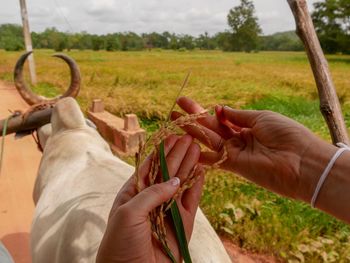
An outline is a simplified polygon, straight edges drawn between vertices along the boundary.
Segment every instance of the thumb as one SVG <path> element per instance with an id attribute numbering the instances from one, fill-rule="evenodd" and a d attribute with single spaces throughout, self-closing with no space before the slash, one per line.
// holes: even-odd
<path id="1" fill-rule="evenodd" d="M 177 191 L 180 185 L 180 179 L 177 177 L 173 177 L 168 181 L 160 184 L 156 184 L 149 187 L 145 189 L 138 194 L 132 199 L 131 199 L 127 205 L 135 211 L 137 211 L 138 215 L 147 217 L 150 211 L 159 206 L 173 197 Z"/>
<path id="2" fill-rule="evenodd" d="M 225 106 L 217 106 L 215 110 L 216 110 L 216 114 L 220 122 L 225 125 L 237 131 L 237 126 L 241 127 L 242 128 L 252 128 L 255 124 L 257 119 L 262 113 L 261 111 L 251 110 L 238 110 Z"/>

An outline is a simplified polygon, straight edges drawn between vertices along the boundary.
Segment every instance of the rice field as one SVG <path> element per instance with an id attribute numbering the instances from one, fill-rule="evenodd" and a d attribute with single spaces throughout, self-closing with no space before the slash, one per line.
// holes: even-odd
<path id="1" fill-rule="evenodd" d="M 224 104 L 235 108 L 256 109 L 267 109 L 279 112 L 301 122 L 326 140 L 330 140 L 327 129 L 318 108 L 317 92 L 308 60 L 304 53 L 284 52 L 236 53 L 224 53 L 220 51 L 197 51 L 187 52 L 155 50 L 139 52 L 110 52 L 72 51 L 68 53 L 79 63 L 83 81 L 82 89 L 78 100 L 83 110 L 87 109 L 92 99 L 99 98 L 103 99 L 108 110 L 119 116 L 132 112 L 138 115 L 144 128 L 150 133 L 156 130 L 160 122 L 165 119 L 187 72 L 191 71 L 191 78 L 183 94 L 197 100 L 206 108 L 218 104 Z M 350 262 L 350 227 L 322 213 L 312 209 L 306 204 L 279 197 L 251 184 L 236 176 L 213 170 L 208 172 L 205 189 L 200 205 L 217 231 L 229 237 L 240 246 L 256 252 L 270 254 L 285 261 L 294 262 Z M 33 89 L 38 93 L 49 96 L 53 96 L 65 90 L 69 83 L 69 71 L 61 60 L 49 57 L 54 53 L 49 50 L 39 50 L 35 54 L 39 84 Z M 350 56 L 335 55 L 328 58 L 348 127 L 350 127 Z M 0 51 L 0 80 L 12 82 L 12 70 L 20 53 Z"/>

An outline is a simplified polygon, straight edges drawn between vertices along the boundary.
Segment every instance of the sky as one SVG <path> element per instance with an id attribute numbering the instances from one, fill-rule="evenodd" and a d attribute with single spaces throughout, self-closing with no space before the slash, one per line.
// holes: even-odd
<path id="1" fill-rule="evenodd" d="M 55 27 L 61 31 L 74 32 L 86 31 L 90 33 L 101 34 L 116 32 L 132 31 L 138 33 L 161 32 L 166 31 L 197 36 L 207 31 L 211 35 L 228 29 L 227 22 L 228 11 L 233 7 L 239 4 L 240 0 L 120 0 L 27 0 L 27 5 L 31 31 L 40 32 L 49 27 Z M 286 0 L 253 0 L 261 27 L 265 35 L 295 29 L 293 17 Z M 14 23 L 21 24 L 19 0 L 0 0 L 0 24 L 7 23 Z M 312 4 L 318 0 L 308 0 L 309 7 L 312 11 Z"/>

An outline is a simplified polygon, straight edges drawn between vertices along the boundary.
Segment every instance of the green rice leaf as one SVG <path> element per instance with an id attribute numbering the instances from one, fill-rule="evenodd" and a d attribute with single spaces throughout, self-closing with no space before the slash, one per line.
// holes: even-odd
<path id="1" fill-rule="evenodd" d="M 189 251 L 185 232 L 182 219 L 176 202 L 173 202 L 170 209 L 171 215 L 177 238 L 178 243 L 180 248 L 180 252 L 183 258 L 185 263 L 190 263 L 192 262 Z M 164 141 L 162 141 L 160 145 L 160 165 L 162 173 L 163 179 L 164 181 L 168 181 L 170 179 L 167 165 L 165 155 L 165 150 Z"/>

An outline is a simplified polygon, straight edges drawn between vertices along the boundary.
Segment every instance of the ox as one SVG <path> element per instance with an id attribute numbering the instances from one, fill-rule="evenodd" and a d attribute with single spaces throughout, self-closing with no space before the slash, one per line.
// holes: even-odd
<path id="1" fill-rule="evenodd" d="M 29 52 L 21 57 L 16 66 L 15 73 L 15 80 L 16 86 L 23 98 L 31 105 L 43 102 L 53 105 L 55 102 L 55 107 L 42 111 L 41 115 L 35 113 L 23 121 L 19 116 L 14 117 L 9 124 L 9 131 L 12 132 L 19 128 L 33 129 L 37 125 L 41 126 L 50 120 L 52 124 L 48 124 L 38 129 L 38 137 L 43 150 L 43 154 L 34 188 L 33 197 L 36 205 L 31 232 L 31 245 L 33 262 L 94 262 L 106 226 L 109 213 L 116 195 L 120 188 L 133 173 L 134 168 L 113 155 L 109 147 L 96 130 L 88 125 L 78 105 L 74 99 L 78 92 L 80 79 L 79 71 L 73 60 L 65 56 L 60 55 L 70 66 L 72 79 L 70 88 L 64 95 L 56 98 L 52 101 L 32 93 L 23 80 L 22 74 L 23 64 L 29 54 Z M 194 262 L 231 262 L 220 240 L 201 210 L 199 209 L 196 216 L 194 229 L 190 245 L 190 251 Z M 40 121 L 35 119 L 33 115 L 41 117 Z"/>
<path id="2" fill-rule="evenodd" d="M 36 205 L 31 234 L 31 241 L 33 262 L 93 262 L 95 257 L 106 226 L 108 215 L 116 195 L 120 188 L 133 173 L 135 169 L 113 155 L 108 145 L 95 130 L 87 125 L 83 115 L 74 99 L 66 98 L 57 103 L 52 114 L 51 123 L 39 129 L 39 138 L 44 150 L 34 189 L 33 197 Z M 190 243 L 190 250 L 194 262 L 231 262 L 220 240 L 202 212 L 198 210 L 195 221 L 195 226 L 192 239 Z"/>

